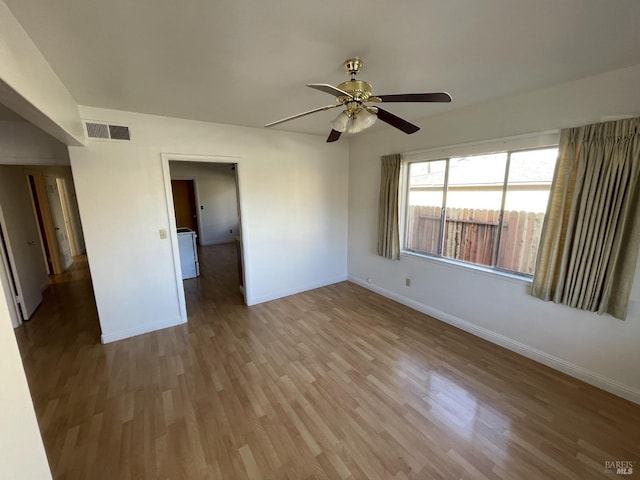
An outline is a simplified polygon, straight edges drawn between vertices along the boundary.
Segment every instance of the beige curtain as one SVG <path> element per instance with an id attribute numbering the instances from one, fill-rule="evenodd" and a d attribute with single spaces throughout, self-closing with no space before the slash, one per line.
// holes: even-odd
<path id="1" fill-rule="evenodd" d="M 398 225 L 399 221 L 398 204 L 400 171 L 402 156 L 399 154 L 394 154 L 381 157 L 381 176 L 379 200 L 378 225 L 378 234 L 377 251 L 378 255 L 391 259 L 398 260 L 400 256 L 399 233 L 399 229 Z"/>
<path id="2" fill-rule="evenodd" d="M 559 154 L 540 244 L 532 291 L 533 295 L 544 300 L 565 304 L 575 308 L 609 314 L 620 319 L 625 319 L 640 243 L 640 117 L 562 130 L 560 138 Z"/>

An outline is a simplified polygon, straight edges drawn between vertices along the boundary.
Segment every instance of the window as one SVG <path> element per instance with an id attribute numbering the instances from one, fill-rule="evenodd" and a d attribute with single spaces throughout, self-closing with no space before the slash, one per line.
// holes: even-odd
<path id="1" fill-rule="evenodd" d="M 404 251 L 446 258 L 528 276 L 533 275 L 540 235 L 557 157 L 558 149 L 554 147 L 445 158 L 426 161 L 415 161 L 408 164 L 407 175 L 407 195 L 405 219 Z"/>

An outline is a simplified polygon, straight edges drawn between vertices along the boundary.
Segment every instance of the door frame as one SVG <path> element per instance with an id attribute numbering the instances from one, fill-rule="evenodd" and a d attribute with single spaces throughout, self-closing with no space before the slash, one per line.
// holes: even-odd
<path id="1" fill-rule="evenodd" d="M 7 302 L 9 314 L 14 329 L 23 324 L 23 317 L 18 300 L 18 295 L 20 295 L 16 278 L 14 277 L 13 268 L 11 264 L 10 251 L 10 246 L 7 237 L 7 231 L 2 210 L 0 206 L 0 234 L 3 238 L 0 238 L 0 292 L 3 292 Z"/>
<path id="2" fill-rule="evenodd" d="M 72 221 L 71 210 L 68 188 L 68 180 L 63 177 L 56 177 L 56 183 L 61 204 L 65 227 L 71 252 L 72 258 L 80 255 L 80 249 L 77 243 L 77 234 Z"/>
<path id="3" fill-rule="evenodd" d="M 242 165 L 243 161 L 242 157 L 219 155 L 202 155 L 161 153 L 161 160 L 165 190 L 165 200 L 168 218 L 169 228 L 168 236 L 171 246 L 175 276 L 176 291 L 182 323 L 187 321 L 186 303 L 180 261 L 178 242 L 171 184 L 171 177 L 169 161 L 181 161 L 207 163 L 217 163 L 234 164 L 236 168 L 236 181 L 239 223 L 239 230 L 241 241 L 241 258 L 243 274 L 242 282 L 244 286 L 243 294 L 245 304 L 249 305 L 251 300 L 251 289 L 250 278 L 251 266 L 247 259 L 249 240 L 244 224 L 246 216 L 244 209 L 243 194 Z"/>
<path id="4" fill-rule="evenodd" d="M 59 189 L 58 175 L 45 173 L 43 177 L 45 183 L 51 224 L 57 245 L 60 263 L 61 271 L 55 273 L 64 273 L 73 263 L 73 257 L 71 247 L 71 241 L 68 234 L 62 199 L 62 195 Z"/>

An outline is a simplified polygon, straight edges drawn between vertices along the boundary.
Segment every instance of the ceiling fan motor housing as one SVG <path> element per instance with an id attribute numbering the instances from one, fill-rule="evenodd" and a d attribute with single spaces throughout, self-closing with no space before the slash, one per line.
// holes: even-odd
<path id="1" fill-rule="evenodd" d="M 337 88 L 346 92 L 352 95 L 353 99 L 360 102 L 366 102 L 371 96 L 372 88 L 371 84 L 365 81 L 353 79 L 342 83 L 337 86 Z M 342 104 L 349 98 L 347 97 L 338 97 Z"/>

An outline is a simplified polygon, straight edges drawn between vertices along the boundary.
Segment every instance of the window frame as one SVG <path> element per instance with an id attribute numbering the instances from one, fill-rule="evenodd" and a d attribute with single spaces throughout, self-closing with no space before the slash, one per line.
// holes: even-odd
<path id="1" fill-rule="evenodd" d="M 533 275 L 504 268 L 498 266 L 505 208 L 508 190 L 508 182 L 511 164 L 511 156 L 515 153 L 554 148 L 558 148 L 559 131 L 549 131 L 537 134 L 515 137 L 493 141 L 455 146 L 434 150 L 408 153 L 403 155 L 403 159 L 400 179 L 399 212 L 400 223 L 399 227 L 401 251 L 401 255 L 432 260 L 436 262 L 462 267 L 466 269 L 494 274 L 527 283 L 532 283 Z M 447 257 L 442 254 L 445 231 L 445 211 L 446 213 L 450 162 L 452 158 L 488 155 L 503 153 L 507 155 L 501 195 L 500 211 L 496 245 L 491 266 Z M 409 176 L 411 164 L 445 160 L 445 173 L 443 187 L 440 228 L 437 254 L 415 251 L 407 248 L 408 213 L 410 188 Z"/>

